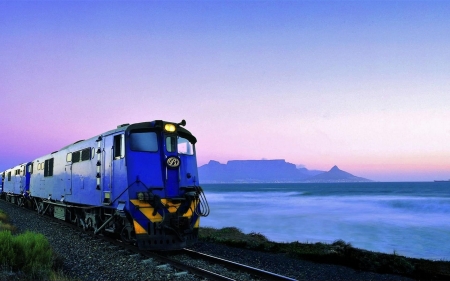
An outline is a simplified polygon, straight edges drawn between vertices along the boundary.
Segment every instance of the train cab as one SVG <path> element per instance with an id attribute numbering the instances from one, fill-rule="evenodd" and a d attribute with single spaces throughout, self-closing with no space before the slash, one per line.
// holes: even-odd
<path id="1" fill-rule="evenodd" d="M 195 153 L 196 138 L 188 131 L 182 127 L 186 122 L 182 122 L 177 124 L 158 120 L 153 122 L 139 123 L 128 126 L 124 133 L 125 158 L 127 169 L 127 180 L 130 187 L 128 191 L 129 200 L 127 207 L 132 218 L 135 235 L 140 248 L 165 249 L 185 247 L 196 241 L 198 233 L 200 215 L 205 215 L 205 212 L 200 210 L 200 198 L 203 194 L 198 183 L 197 163 Z"/>

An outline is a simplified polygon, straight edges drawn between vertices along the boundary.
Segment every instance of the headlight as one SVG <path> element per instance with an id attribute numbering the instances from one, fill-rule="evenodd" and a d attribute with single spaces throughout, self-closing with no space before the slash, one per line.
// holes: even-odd
<path id="1" fill-rule="evenodd" d="M 170 132 L 175 132 L 176 130 L 176 128 L 174 124 L 165 124 L 164 129 L 165 131 Z"/>

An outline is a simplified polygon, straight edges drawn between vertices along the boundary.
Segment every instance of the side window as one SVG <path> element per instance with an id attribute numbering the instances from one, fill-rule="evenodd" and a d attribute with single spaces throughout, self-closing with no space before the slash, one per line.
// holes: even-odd
<path id="1" fill-rule="evenodd" d="M 52 159 L 45 160 L 44 173 L 44 177 L 48 177 L 53 176 L 53 166 L 54 158 L 50 158 Z"/>
<path id="2" fill-rule="evenodd" d="M 87 148 L 82 150 L 81 151 L 81 161 L 83 161 L 90 160 L 91 156 L 91 148 Z"/>
<path id="3" fill-rule="evenodd" d="M 75 163 L 83 161 L 90 160 L 91 158 L 92 153 L 90 153 L 94 150 L 90 148 L 85 148 L 85 149 L 66 154 L 66 161 L 69 162 Z"/>
<path id="4" fill-rule="evenodd" d="M 11 171 L 9 171 L 8 174 L 8 181 L 11 181 Z"/>
<path id="5" fill-rule="evenodd" d="M 114 159 L 119 159 L 124 157 L 124 136 L 125 135 L 122 134 L 114 136 Z"/>
<path id="6" fill-rule="evenodd" d="M 33 164 L 35 163 L 31 163 L 28 167 L 28 173 L 32 174 L 33 172 Z"/>
<path id="7" fill-rule="evenodd" d="M 170 136 L 166 137 L 166 150 L 169 152 L 176 152 L 177 146 L 177 137 L 175 136 Z"/>
<path id="8" fill-rule="evenodd" d="M 80 151 L 75 151 L 77 152 L 73 152 L 72 155 L 72 163 L 75 163 L 80 162 L 81 155 L 79 154 L 81 154 Z"/>

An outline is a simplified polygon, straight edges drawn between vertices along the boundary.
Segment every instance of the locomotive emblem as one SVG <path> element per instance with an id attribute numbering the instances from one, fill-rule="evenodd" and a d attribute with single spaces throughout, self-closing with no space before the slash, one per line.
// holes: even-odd
<path id="1" fill-rule="evenodd" d="M 166 163 L 169 168 L 178 168 L 180 164 L 180 160 L 179 158 L 175 156 L 171 156 L 166 159 Z"/>

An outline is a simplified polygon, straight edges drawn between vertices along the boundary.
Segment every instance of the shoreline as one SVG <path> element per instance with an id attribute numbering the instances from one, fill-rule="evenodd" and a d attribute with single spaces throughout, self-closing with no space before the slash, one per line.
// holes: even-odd
<path id="1" fill-rule="evenodd" d="M 376 252 L 355 248 L 349 243 L 339 240 L 329 244 L 317 242 L 318 243 L 303 243 L 297 242 L 283 243 L 270 241 L 264 235 L 257 233 L 244 234 L 240 229 L 233 227 L 226 227 L 221 229 L 217 229 L 209 227 L 200 227 L 199 236 L 199 241 L 217 243 L 232 247 L 260 251 L 270 253 L 281 253 L 300 260 L 305 260 L 319 263 L 339 265 L 347 266 L 356 270 L 366 271 L 384 274 L 394 274 L 415 279 L 440 280 L 450 280 L 450 261 L 442 260 L 432 260 L 417 258 L 412 258 L 399 255 L 397 253 L 389 254 Z"/>

